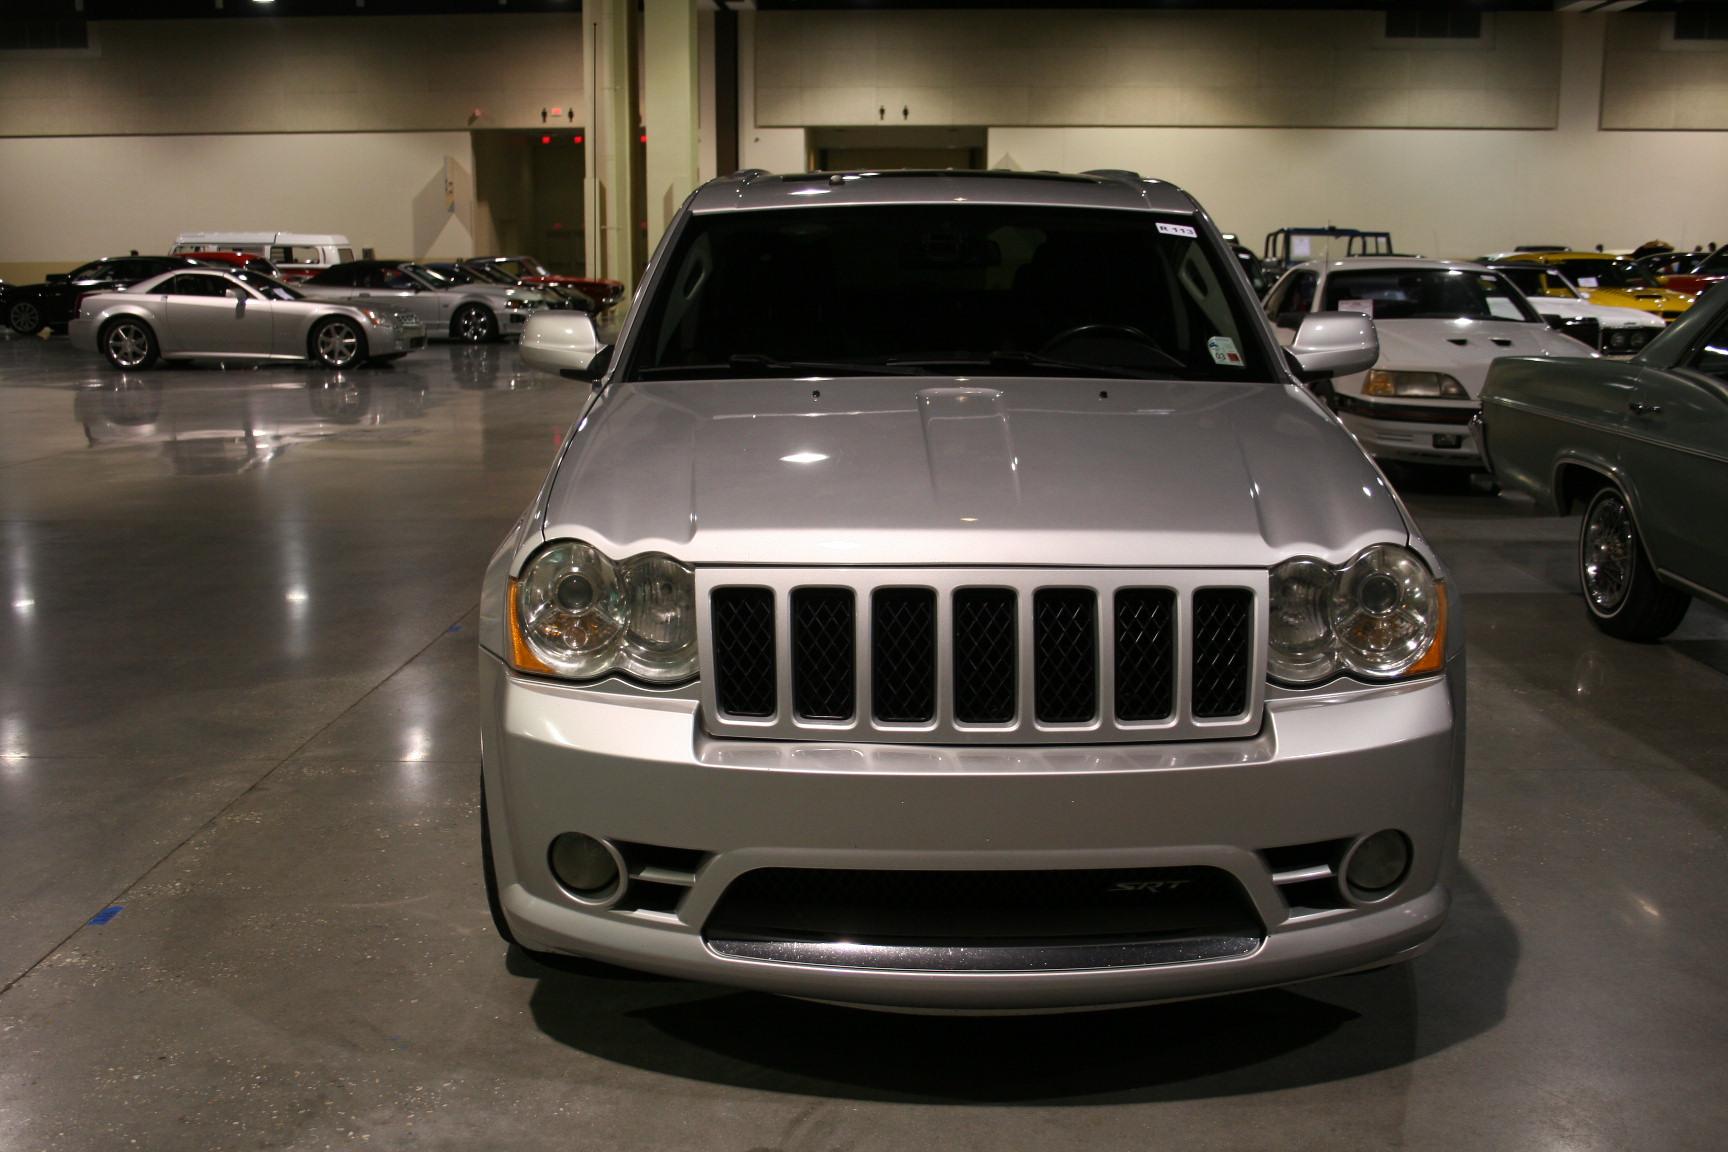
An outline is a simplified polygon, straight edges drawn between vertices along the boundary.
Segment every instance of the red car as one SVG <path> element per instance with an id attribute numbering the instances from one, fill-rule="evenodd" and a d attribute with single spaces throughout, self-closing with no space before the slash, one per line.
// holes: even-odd
<path id="1" fill-rule="evenodd" d="M 1711 253 L 1691 252 L 1672 252 L 1643 258 L 1637 262 L 1665 288 L 1682 293 L 1697 294 L 1728 277 L 1728 247 Z"/>
<path id="2" fill-rule="evenodd" d="M 283 279 L 282 273 L 269 260 L 253 254 L 230 251 L 202 251 L 188 254 L 191 259 L 220 267 L 242 269 L 256 272 L 278 279 Z"/>
<path id="3" fill-rule="evenodd" d="M 523 285 L 533 287 L 558 287 L 573 288 L 593 301 L 596 314 L 615 304 L 623 295 L 624 285 L 618 281 L 561 275 L 550 272 L 536 258 L 529 256 L 493 256 L 472 258 L 460 262 L 466 265 L 478 265 L 503 272 Z"/>

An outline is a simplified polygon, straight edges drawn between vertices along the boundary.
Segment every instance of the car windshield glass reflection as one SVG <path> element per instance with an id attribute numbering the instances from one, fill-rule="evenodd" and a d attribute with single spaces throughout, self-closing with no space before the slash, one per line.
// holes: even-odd
<path id="1" fill-rule="evenodd" d="M 1501 274 L 1527 296 L 1577 298 L 1577 294 L 1563 277 L 1550 270 L 1533 267 L 1523 268 L 1505 268 L 1500 270 Z"/>
<path id="2" fill-rule="evenodd" d="M 1377 320 L 1416 319 L 1461 319 L 1541 322 L 1525 301 L 1498 275 L 1437 268 L 1364 270 L 1333 273 L 1327 280 L 1322 309 L 1366 312 Z"/>
<path id="3" fill-rule="evenodd" d="M 453 286 L 453 280 L 423 265 L 401 265 L 397 270 L 399 274 L 418 282 L 424 287 L 433 288 L 445 288 Z"/>
<path id="4" fill-rule="evenodd" d="M 238 270 L 232 274 L 269 300 L 299 300 L 307 298 L 303 294 L 283 282 L 257 272 L 246 270 Z"/>
<path id="5" fill-rule="evenodd" d="M 1568 260 L 1564 262 L 1565 270 L 1575 283 L 1583 284 L 1587 281 L 1594 281 L 1593 286 L 1607 288 L 1632 289 L 1657 289 L 1661 287 L 1652 278 L 1630 261 L 1606 258 Z"/>
<path id="6" fill-rule="evenodd" d="M 1206 380 L 1263 380 L 1271 378 L 1218 260 L 1182 225 L 1143 212 L 967 205 L 862 206 L 810 211 L 786 209 L 694 216 L 666 265 L 671 283 L 657 292 L 624 378 L 654 379 L 743 375 L 816 365 L 807 374 L 875 367 L 1049 375 L 1115 375 Z"/>

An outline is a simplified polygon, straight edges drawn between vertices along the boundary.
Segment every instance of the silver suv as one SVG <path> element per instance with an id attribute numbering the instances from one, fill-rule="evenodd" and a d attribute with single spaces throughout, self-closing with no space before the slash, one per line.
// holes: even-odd
<path id="1" fill-rule="evenodd" d="M 686 203 L 656 254 L 616 346 L 597 350 L 587 316 L 565 312 L 531 321 L 523 355 L 595 386 L 543 489 L 489 565 L 482 609 L 483 824 L 488 885 L 499 931 L 529 952 L 568 954 L 695 980 L 847 1003 L 931 1010 L 1034 1010 L 1135 1003 L 1287 983 L 1414 958 L 1442 926 L 1456 851 L 1463 749 L 1463 629 L 1443 569 L 1377 470 L 1303 382 L 1366 369 L 1378 354 L 1371 321 L 1356 313 L 1311 313 L 1283 351 L 1214 224 L 1180 188 L 1129 173 L 881 172 L 775 176 L 754 170 L 707 184 Z"/>

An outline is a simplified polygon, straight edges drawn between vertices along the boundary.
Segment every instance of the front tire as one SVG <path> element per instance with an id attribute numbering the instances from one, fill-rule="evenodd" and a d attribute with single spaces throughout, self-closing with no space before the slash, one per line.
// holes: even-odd
<path id="1" fill-rule="evenodd" d="M 34 335 L 45 325 L 40 310 L 36 304 L 27 300 L 21 300 L 14 303 L 7 312 L 7 325 L 20 335 Z"/>
<path id="2" fill-rule="evenodd" d="M 109 322 L 102 328 L 99 338 L 99 347 L 113 366 L 124 371 L 142 370 L 151 366 L 159 357 L 159 344 L 150 326 L 142 320 L 134 317 L 121 317 Z"/>
<path id="3" fill-rule="evenodd" d="M 356 322 L 344 317 L 337 316 L 326 319 L 315 325 L 309 336 L 309 358 L 324 368 L 346 369 L 359 363 L 367 358 L 366 341 Z"/>
<path id="4" fill-rule="evenodd" d="M 488 343 L 498 338 L 499 327 L 496 315 L 489 309 L 480 305 L 469 305 L 460 309 L 451 320 L 451 332 L 455 339 L 470 344 Z"/>
<path id="5" fill-rule="evenodd" d="M 1642 544 L 1624 494 L 1611 484 L 1597 491 L 1588 504 L 1580 530 L 1578 558 L 1579 574 L 1588 612 L 1598 628 L 1610 636 L 1631 641 L 1654 642 L 1671 633 L 1686 615 L 1691 595 L 1660 582 Z"/>

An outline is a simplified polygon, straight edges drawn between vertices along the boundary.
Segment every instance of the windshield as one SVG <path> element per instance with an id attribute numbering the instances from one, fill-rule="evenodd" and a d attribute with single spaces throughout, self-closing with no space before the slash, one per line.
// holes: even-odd
<path id="1" fill-rule="evenodd" d="M 516 279 L 493 264 L 463 264 L 461 268 L 477 279 L 495 284 L 499 284 L 512 286 L 516 284 Z"/>
<path id="2" fill-rule="evenodd" d="M 1562 265 L 1565 272 L 1576 285 L 1583 288 L 1656 289 L 1660 287 L 1654 279 L 1630 261 L 1610 258 L 1592 259 L 1567 259 Z"/>
<path id="3" fill-rule="evenodd" d="M 908 373 L 1000 369 L 1006 374 L 1099 375 L 1234 381 L 1272 379 L 1229 278 L 1187 225 L 1144 212 L 958 204 L 763 210 L 694 216 L 670 254 L 624 374 L 629 379 L 874 369 Z"/>
<path id="4" fill-rule="evenodd" d="M 1553 269 L 1528 264 L 1521 267 L 1504 267 L 1496 269 L 1505 279 L 1509 280 L 1528 297 L 1557 297 L 1575 299 L 1579 296 L 1560 273 Z"/>
<path id="5" fill-rule="evenodd" d="M 1691 272 L 1702 275 L 1723 275 L 1728 274 L 1728 247 L 1722 247 L 1704 257 L 1693 268 Z"/>
<path id="6" fill-rule="evenodd" d="M 303 294 L 281 281 L 251 270 L 235 269 L 231 274 L 262 294 L 266 299 L 279 300 L 299 300 L 307 298 Z"/>
<path id="7" fill-rule="evenodd" d="M 1416 269 L 1389 269 L 1334 272 L 1327 279 L 1322 310 L 1360 311 L 1378 320 L 1419 319 L 1449 319 L 1541 321 L 1519 294 L 1494 273 L 1438 268 Z"/>
<path id="8" fill-rule="evenodd" d="M 418 281 L 422 286 L 435 289 L 454 286 L 452 280 L 423 265 L 415 264 L 400 264 L 398 270 L 413 279 Z"/>

